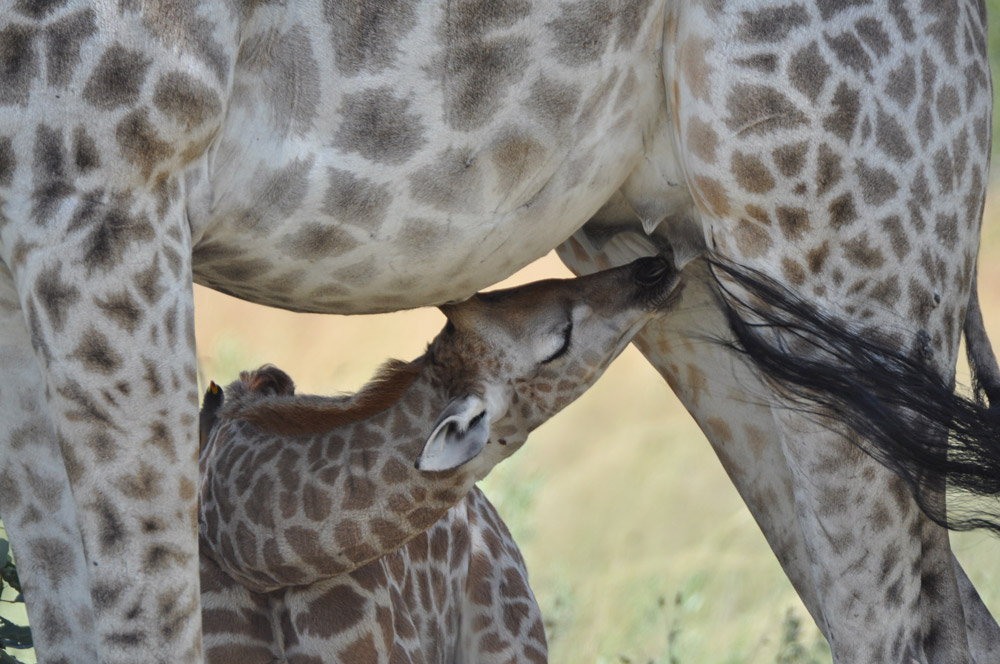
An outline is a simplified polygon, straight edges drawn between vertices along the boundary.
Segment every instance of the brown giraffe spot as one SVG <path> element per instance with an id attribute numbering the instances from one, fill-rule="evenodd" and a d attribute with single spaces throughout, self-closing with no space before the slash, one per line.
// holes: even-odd
<path id="1" fill-rule="evenodd" d="M 727 422 L 720 418 L 716 417 L 710 417 L 705 420 L 705 426 L 713 440 L 718 443 L 728 443 L 732 442 L 732 431 Z"/>
<path id="2" fill-rule="evenodd" d="M 283 533 L 285 540 L 291 548 L 301 559 L 304 563 L 311 566 L 318 571 L 327 573 L 336 570 L 341 567 L 334 558 L 326 553 L 316 531 L 297 526 L 292 526 L 285 529 Z"/>
<path id="3" fill-rule="evenodd" d="M 335 538 L 339 548 L 346 549 L 354 547 L 361 543 L 363 539 L 360 526 L 354 521 L 350 519 L 342 519 L 338 521 L 334 531 Z"/>
<path id="4" fill-rule="evenodd" d="M 897 102 L 901 109 L 905 110 L 910 106 L 916 94 L 916 72 L 915 61 L 911 55 L 906 55 L 902 63 L 889 73 L 885 91 L 887 96 Z"/>
<path id="5" fill-rule="evenodd" d="M 127 497 L 138 500 L 151 500 L 162 494 L 160 485 L 163 475 L 152 466 L 143 461 L 135 472 L 122 475 L 118 480 L 117 487 Z"/>
<path id="6" fill-rule="evenodd" d="M 294 624 L 299 634 L 310 635 L 325 639 L 358 626 L 365 617 L 369 600 L 360 594 L 350 586 L 337 584 L 308 604 L 310 608 L 295 615 Z M 365 662 L 374 660 L 349 657 L 341 661 L 350 662 Z"/>
<path id="7" fill-rule="evenodd" d="M 688 122 L 687 133 L 687 142 L 689 151 L 708 164 L 714 164 L 716 160 L 716 150 L 718 143 L 718 136 L 710 124 L 696 117 L 692 117 Z"/>
<path id="8" fill-rule="evenodd" d="M 127 535 L 125 525 L 118 511 L 112 502 L 104 494 L 99 492 L 93 504 L 90 509 L 97 518 L 98 542 L 100 546 L 100 550 L 103 555 L 110 555 L 122 546 Z"/>
<path id="9" fill-rule="evenodd" d="M 331 500 L 328 492 L 307 481 L 302 489 L 301 497 L 303 508 L 303 512 L 307 519 L 317 522 L 325 521 L 329 517 L 331 510 Z"/>
<path id="10" fill-rule="evenodd" d="M 782 274 L 793 286 L 800 286 L 806 281 L 806 273 L 800 263 L 788 257 L 783 257 L 781 262 Z"/>
<path id="11" fill-rule="evenodd" d="M 879 57 L 883 57 L 889 53 L 892 45 L 891 38 L 884 28 L 879 20 L 871 17 L 864 17 L 859 19 L 855 23 L 855 29 L 857 33 L 869 48 Z"/>
<path id="12" fill-rule="evenodd" d="M 369 479 L 364 477 L 348 476 L 344 487 L 345 495 L 341 505 L 341 509 L 349 511 L 366 509 L 374 504 L 375 498 L 377 491 L 375 484 Z"/>
<path id="13" fill-rule="evenodd" d="M 73 571 L 74 564 L 73 559 L 73 552 L 70 546 L 59 539 L 50 537 L 36 537 L 31 540 L 30 547 L 32 554 L 32 565 L 43 574 L 50 584 L 57 584 Z"/>
<path id="14" fill-rule="evenodd" d="M 512 567 L 507 567 L 504 571 L 502 579 L 499 586 L 501 596 L 510 599 L 525 598 L 530 596 L 530 592 L 526 583 L 519 569 Z"/>
<path id="15" fill-rule="evenodd" d="M 520 36 L 511 37 L 497 36 L 486 38 L 462 33 L 453 26 L 448 25 L 442 30 L 448 34 L 447 44 L 440 63 L 445 83 L 445 100 L 444 117 L 449 126 L 462 132 L 480 127 L 494 117 L 496 113 L 507 101 L 509 88 L 522 79 L 526 72 L 530 49 L 529 40 Z"/>
<path id="16" fill-rule="evenodd" d="M 943 246 L 950 250 L 954 249 L 959 239 L 958 226 L 958 218 L 957 214 L 945 214 L 939 213 L 936 215 L 935 234 Z"/>
<path id="17" fill-rule="evenodd" d="M 895 215 L 882 219 L 880 223 L 890 240 L 890 244 L 897 259 L 902 260 L 910 252 L 910 244 L 902 222 L 899 216 Z"/>
<path id="18" fill-rule="evenodd" d="M 808 251 L 806 257 L 808 269 L 814 274 L 818 274 L 822 269 L 829 254 L 829 242 L 825 240 L 821 245 Z"/>
<path id="19" fill-rule="evenodd" d="M 111 375 L 121 366 L 122 360 L 121 356 L 112 349 L 110 341 L 106 335 L 91 327 L 82 336 L 79 344 L 70 357 L 79 360 L 88 371 L 99 373 L 103 375 Z"/>
<path id="20" fill-rule="evenodd" d="M 766 73 L 774 73 L 777 69 L 779 60 L 777 55 L 772 53 L 762 53 L 744 58 L 740 58 L 733 61 L 736 65 L 749 69 L 760 71 Z"/>
<path id="21" fill-rule="evenodd" d="M 804 165 L 805 161 L 805 157 L 809 147 L 809 143 L 803 140 L 802 142 L 780 146 L 771 153 L 774 161 L 782 175 L 789 178 L 793 177 L 799 173 Z"/>
<path id="22" fill-rule="evenodd" d="M 406 465 L 397 459 L 393 457 L 387 460 L 383 466 L 381 471 L 380 476 L 384 481 L 390 484 L 398 484 L 407 480 L 410 476 L 410 472 Z"/>
<path id="23" fill-rule="evenodd" d="M 879 104 L 877 116 L 875 133 L 876 145 L 888 156 L 899 163 L 904 163 L 913 157 L 913 150 L 906 137 L 906 132 L 895 117 L 885 112 Z"/>
<path id="24" fill-rule="evenodd" d="M 535 114 L 540 122 L 552 131 L 560 130 L 575 114 L 577 105 L 581 96 L 581 91 L 577 85 L 540 75 L 532 85 L 527 99 L 523 105 Z"/>
<path id="25" fill-rule="evenodd" d="M 429 549 L 431 559 L 438 562 L 444 562 L 447 558 L 449 546 L 449 542 L 448 531 L 441 528 L 436 528 L 430 536 Z"/>
<path id="26" fill-rule="evenodd" d="M 497 170 L 502 188 L 509 189 L 518 185 L 537 171 L 544 163 L 548 153 L 544 146 L 528 133 L 523 131 L 511 130 L 507 135 L 497 141 L 492 147 L 492 160 Z"/>
<path id="27" fill-rule="evenodd" d="M 378 540 L 379 544 L 382 549 L 388 549 L 394 546 L 397 546 L 406 539 L 406 532 L 394 522 L 389 520 L 376 517 L 369 522 L 369 528 Z"/>
<path id="28" fill-rule="evenodd" d="M 827 44 L 841 64 L 862 74 L 870 75 L 873 64 L 871 59 L 861 42 L 855 35 L 849 32 L 844 32 L 838 35 L 832 35 L 824 33 L 825 39 Z"/>
<path id="29" fill-rule="evenodd" d="M 817 159 L 816 184 L 817 188 L 817 196 L 822 196 L 841 180 L 843 173 L 840 155 L 832 150 L 827 143 L 822 143 L 819 149 Z"/>
<path id="30" fill-rule="evenodd" d="M 693 179 L 701 200 L 707 207 L 706 211 L 717 217 L 726 217 L 730 211 L 730 202 L 721 183 L 714 179 L 706 176 L 696 175 Z"/>
<path id="31" fill-rule="evenodd" d="M 562 14 L 546 25 L 552 32 L 556 42 L 554 50 L 561 63 L 570 66 L 579 66 L 596 60 L 606 50 L 615 21 L 615 14 L 607 0 L 583 0 L 582 2 L 562 4 Z"/>
<path id="32" fill-rule="evenodd" d="M 858 266 L 870 269 L 874 269 L 882 266 L 885 260 L 884 255 L 880 248 L 871 245 L 867 232 L 863 232 L 851 240 L 842 243 L 845 258 L 850 262 Z"/>
<path id="33" fill-rule="evenodd" d="M 789 79 L 793 86 L 809 98 L 811 102 L 815 102 L 822 90 L 832 70 L 821 53 L 817 42 L 813 41 L 807 46 L 794 53 L 789 60 L 788 71 Z"/>
<path id="34" fill-rule="evenodd" d="M 73 145 L 74 163 L 76 167 L 81 173 L 85 173 L 100 165 L 100 160 L 96 142 L 89 134 L 84 127 L 79 126 L 74 129 L 73 136 Z"/>
<path id="35" fill-rule="evenodd" d="M 860 107 L 860 97 L 858 91 L 852 89 L 842 81 L 833 95 L 832 102 L 834 109 L 823 119 L 823 127 L 849 144 L 854 132 Z"/>
<path id="36" fill-rule="evenodd" d="M 399 164 L 408 160 L 426 141 L 423 135 L 424 129 L 419 116 L 409 112 L 410 100 L 396 97 L 388 85 L 345 95 L 340 111 L 342 118 L 333 144 L 349 152 L 356 152 L 374 163 Z"/>
<path id="37" fill-rule="evenodd" d="M 277 246 L 288 255 L 297 258 L 312 260 L 344 254 L 358 246 L 358 242 L 346 231 L 334 224 L 318 222 L 310 222 L 301 226 L 293 233 L 286 236 L 279 241 Z"/>
<path id="38" fill-rule="evenodd" d="M 871 297 L 888 307 L 894 307 L 899 300 L 901 292 L 897 275 L 892 275 L 877 283 L 871 290 Z"/>
<path id="39" fill-rule="evenodd" d="M 20 14 L 36 21 L 40 21 L 56 10 L 65 6 L 68 0 L 17 0 L 14 4 L 14 9 Z"/>
<path id="40" fill-rule="evenodd" d="M 745 219 L 741 218 L 738 223 L 735 232 L 735 237 L 737 249 L 744 258 L 756 258 L 765 255 L 772 245 L 771 239 L 768 233 L 755 224 Z"/>
<path id="41" fill-rule="evenodd" d="M 61 265 L 55 265 L 41 272 L 35 284 L 35 294 L 45 311 L 54 331 L 58 333 L 63 330 L 66 322 L 68 309 L 79 300 L 80 291 L 70 283 L 62 280 L 61 275 Z"/>
<path id="42" fill-rule="evenodd" d="M 472 150 L 453 148 L 448 148 L 437 156 L 431 165 L 423 164 L 409 176 L 411 197 L 444 212 L 454 212 L 478 205 L 481 195 L 479 191 L 482 187 L 483 173 L 482 161 L 472 156 Z"/>
<path id="43" fill-rule="evenodd" d="M 765 226 L 770 226 L 772 222 L 766 210 L 756 205 L 748 204 L 743 208 L 751 218 L 759 222 Z"/>
<path id="44" fill-rule="evenodd" d="M 782 41 L 796 28 L 808 25 L 810 21 L 810 17 L 806 9 L 800 5 L 792 4 L 778 7 L 768 7 L 751 11 L 740 11 L 742 22 L 736 34 L 737 38 L 744 42 L 772 44 Z"/>
<path id="45" fill-rule="evenodd" d="M 511 647 L 510 642 L 502 639 L 496 631 L 490 631 L 481 637 L 479 641 L 479 648 L 484 652 L 491 653 L 495 653 L 503 651 Z"/>
<path id="46" fill-rule="evenodd" d="M 16 165 L 16 160 L 11 137 L 0 136 L 0 185 L 8 186 L 12 183 Z"/>
<path id="47" fill-rule="evenodd" d="M 39 68 L 38 57 L 33 41 L 35 34 L 35 29 L 28 26 L 12 24 L 0 30 L 0 105 L 27 104 L 29 98 L 31 81 L 37 76 Z"/>
<path id="48" fill-rule="evenodd" d="M 854 201 L 853 195 L 848 192 L 835 199 L 829 204 L 828 209 L 830 216 L 829 222 L 832 227 L 838 230 L 854 222 L 858 217 Z"/>
<path id="49" fill-rule="evenodd" d="M 219 115 L 222 109 L 221 101 L 215 90 L 189 75 L 182 72 L 170 72 L 160 77 L 155 87 L 152 100 L 156 107 L 175 122 L 189 130 L 202 125 L 208 120 Z"/>
<path id="50" fill-rule="evenodd" d="M 83 98 L 92 105 L 104 111 L 127 105 L 134 105 L 138 100 L 140 91 L 145 80 L 146 72 L 152 61 L 141 52 L 128 49 L 119 44 L 114 44 L 105 50 L 82 92 Z"/>
<path id="51" fill-rule="evenodd" d="M 174 149 L 169 143 L 162 140 L 153 124 L 149 119 L 149 112 L 147 108 L 140 108 L 129 113 L 117 124 L 115 134 L 123 156 L 131 163 L 138 166 L 144 179 L 148 179 L 157 165 L 174 154 Z"/>
<path id="52" fill-rule="evenodd" d="M 953 191 L 954 185 L 955 165 L 949 150 L 947 146 L 942 146 L 933 156 L 933 163 L 934 171 L 941 189 L 941 193 L 949 193 Z"/>
<path id="53" fill-rule="evenodd" d="M 677 52 L 684 81 L 691 92 L 692 97 L 711 104 L 711 81 L 712 69 L 708 61 L 708 51 L 712 48 L 713 42 L 710 38 L 701 38 L 694 36 L 688 36 L 680 45 Z"/>
<path id="54" fill-rule="evenodd" d="M 909 316 L 915 321 L 922 325 L 926 325 L 930 317 L 931 313 L 936 306 L 932 294 L 918 281 L 915 278 L 910 280 L 908 292 L 910 301 Z"/>
<path id="55" fill-rule="evenodd" d="M 727 97 L 726 106 L 729 116 L 725 121 L 726 125 L 740 137 L 770 133 L 780 129 L 791 129 L 808 122 L 806 115 L 795 106 L 793 102 L 778 89 L 763 85 L 735 84 Z"/>
<path id="56" fill-rule="evenodd" d="M 327 169 L 328 187 L 324 197 L 322 211 L 337 219 L 338 223 L 349 223 L 375 231 L 380 228 L 392 199 L 387 185 L 376 183 L 366 178 L 360 177 L 351 172 L 331 167 Z"/>
<path id="57" fill-rule="evenodd" d="M 786 239 L 793 242 L 799 240 L 804 232 L 810 228 L 810 224 L 808 211 L 802 208 L 778 207 L 775 212 L 780 227 Z"/>
<path id="58" fill-rule="evenodd" d="M 324 19 L 331 25 L 334 57 L 338 70 L 348 76 L 356 76 L 364 72 L 377 73 L 394 63 L 399 52 L 398 44 L 416 23 L 414 6 L 404 3 L 380 4 L 326 3 L 324 7 Z"/>
<path id="59" fill-rule="evenodd" d="M 962 110 L 962 105 L 957 88 L 949 84 L 943 84 L 939 90 L 936 101 L 936 108 L 939 120 L 944 127 L 950 124 L 955 118 L 959 116 Z"/>
<path id="60" fill-rule="evenodd" d="M 731 159 L 731 171 L 735 175 L 737 183 L 745 190 L 752 193 L 766 193 L 775 187 L 775 180 L 768 169 L 761 160 L 754 156 L 735 151 Z"/>

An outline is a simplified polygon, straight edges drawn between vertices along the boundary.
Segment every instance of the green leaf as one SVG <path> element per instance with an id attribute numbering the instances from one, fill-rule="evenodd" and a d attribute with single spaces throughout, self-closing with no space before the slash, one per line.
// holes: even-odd
<path id="1" fill-rule="evenodd" d="M 0 538 L 0 566 L 3 566 L 10 562 L 10 546 L 8 541 L 4 538 Z"/>

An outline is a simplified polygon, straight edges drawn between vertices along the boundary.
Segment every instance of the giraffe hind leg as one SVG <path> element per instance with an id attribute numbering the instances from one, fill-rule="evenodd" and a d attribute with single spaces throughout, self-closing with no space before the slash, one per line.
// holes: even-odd
<path id="1" fill-rule="evenodd" d="M 976 501 L 970 510 L 959 510 L 954 502 L 946 512 L 940 488 L 946 486 L 986 497 L 1000 495 L 1000 417 L 980 402 L 962 396 L 916 353 L 904 351 L 888 337 L 862 335 L 823 313 L 780 284 L 761 273 L 724 262 L 716 262 L 717 271 L 746 290 L 751 297 L 742 297 L 720 280 L 728 322 L 736 337 L 730 348 L 745 355 L 794 406 L 823 419 L 831 417 L 858 435 L 848 438 L 904 479 L 919 505 L 936 523 L 954 529 L 988 528 L 1000 533 L 1000 505 Z M 799 352 L 804 345 L 811 353 Z"/>

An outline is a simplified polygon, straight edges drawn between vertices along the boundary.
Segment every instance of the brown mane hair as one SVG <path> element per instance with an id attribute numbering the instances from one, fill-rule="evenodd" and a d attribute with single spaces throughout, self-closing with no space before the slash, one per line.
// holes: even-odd
<path id="1" fill-rule="evenodd" d="M 343 400 L 321 398 L 278 396 L 251 403 L 234 414 L 236 418 L 244 420 L 265 432 L 280 435 L 300 435 L 321 433 L 374 416 L 392 406 L 415 381 L 420 374 L 424 363 L 421 358 L 412 362 L 391 360 L 382 366 L 374 378 L 353 396 Z"/>

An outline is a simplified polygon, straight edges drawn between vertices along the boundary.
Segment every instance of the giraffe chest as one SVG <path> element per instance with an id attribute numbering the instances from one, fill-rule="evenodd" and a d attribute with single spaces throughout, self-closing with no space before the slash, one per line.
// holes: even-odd
<path id="1" fill-rule="evenodd" d="M 258 301 L 300 309 L 340 312 L 398 309 L 465 297 L 544 254 L 587 220 L 625 180 L 641 158 L 644 138 L 661 105 L 662 85 L 655 53 L 662 33 L 661 13 L 655 2 L 639 2 L 630 15 L 590 16 L 581 8 L 525 4 L 464 17 L 461 29 L 448 26 L 458 18 L 432 2 L 417 13 L 384 18 L 377 44 L 355 43 L 352 32 L 326 16 L 313 17 L 325 30 L 315 30 L 307 16 L 262 20 L 260 29 L 249 26 L 239 52 L 225 122 L 213 147 L 187 176 L 188 210 L 195 238 L 194 269 L 198 282 Z M 580 42 L 580 30 L 594 34 Z"/>

